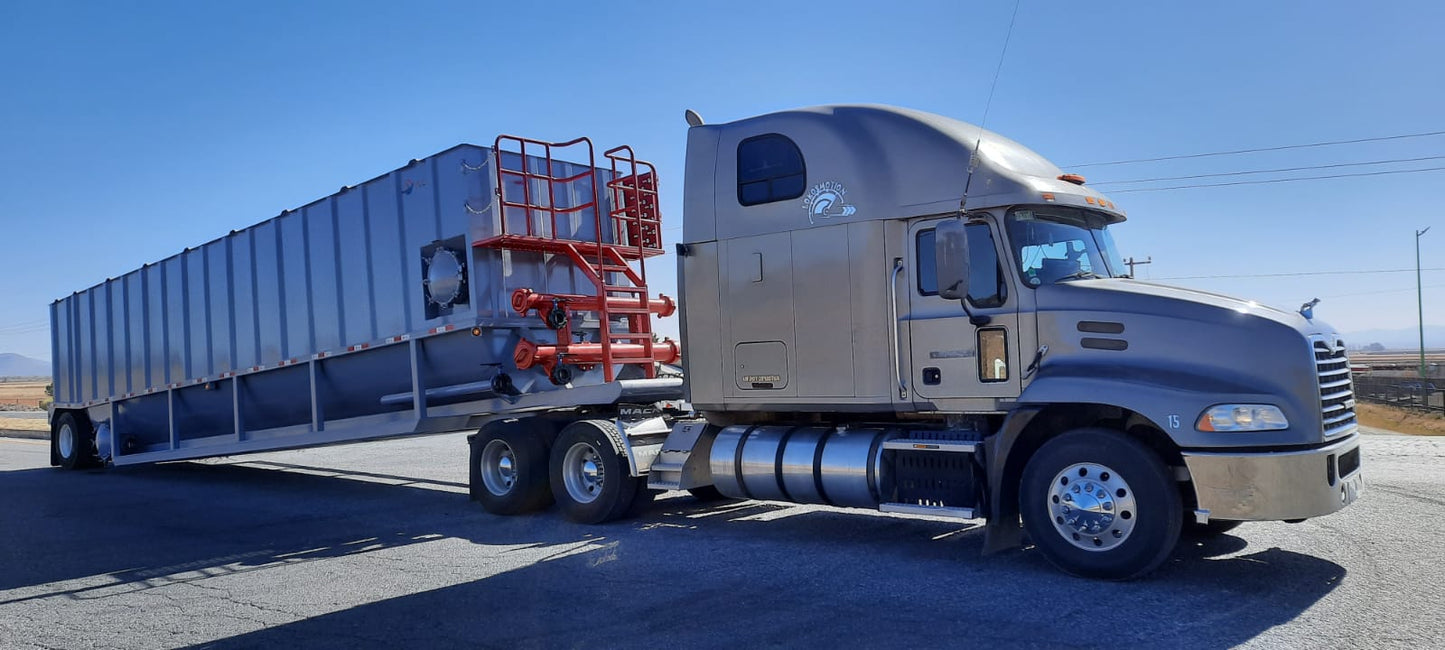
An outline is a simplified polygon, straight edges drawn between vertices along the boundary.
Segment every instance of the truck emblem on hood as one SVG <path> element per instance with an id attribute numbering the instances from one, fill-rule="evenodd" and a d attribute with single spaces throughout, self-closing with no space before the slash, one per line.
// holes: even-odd
<path id="1" fill-rule="evenodd" d="M 856 212 L 856 207 L 844 201 L 847 191 L 842 183 L 835 181 L 826 181 L 813 186 L 805 195 L 803 203 L 808 213 L 810 224 L 816 223 L 818 219 L 824 219 L 849 216 Z"/>

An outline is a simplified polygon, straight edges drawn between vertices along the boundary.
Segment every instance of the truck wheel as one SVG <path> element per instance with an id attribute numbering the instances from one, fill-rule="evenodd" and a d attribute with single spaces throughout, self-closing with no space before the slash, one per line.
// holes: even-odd
<path id="1" fill-rule="evenodd" d="M 505 421 L 488 424 L 478 433 L 471 447 L 472 465 L 471 488 L 472 496 L 490 513 L 500 515 L 514 515 L 543 509 L 553 502 L 547 477 L 548 455 L 545 442 L 539 432 L 530 430 L 522 421 Z"/>
<path id="2" fill-rule="evenodd" d="M 98 459 L 96 454 L 95 435 L 88 418 L 78 416 L 72 412 L 65 412 L 57 418 L 52 435 L 52 445 L 60 467 L 71 470 L 82 469 L 98 466 Z"/>
<path id="3" fill-rule="evenodd" d="M 1138 578 L 1157 568 L 1170 556 L 1178 540 L 1183 523 L 1181 497 L 1163 461 L 1144 444 L 1117 431 L 1098 428 L 1072 430 L 1045 443 L 1026 464 L 1020 488 L 1020 510 L 1026 530 L 1042 555 L 1059 569 L 1081 577 L 1114 580 Z"/>
<path id="4" fill-rule="evenodd" d="M 616 519 L 626 515 L 639 488 L 639 479 L 630 475 L 627 461 L 615 451 L 607 433 L 618 434 L 614 424 L 600 420 L 586 420 L 572 423 L 562 430 L 551 452 L 551 488 L 565 517 L 577 523 L 596 524 Z"/>

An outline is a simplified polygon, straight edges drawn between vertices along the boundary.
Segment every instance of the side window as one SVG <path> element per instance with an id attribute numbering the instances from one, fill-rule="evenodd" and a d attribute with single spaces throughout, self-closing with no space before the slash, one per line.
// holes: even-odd
<path id="1" fill-rule="evenodd" d="M 803 195 L 806 183 L 806 175 L 803 156 L 794 142 L 781 134 L 767 134 L 746 139 L 739 144 L 737 154 L 738 200 L 741 205 L 748 206 L 797 198 Z"/>
<path id="2" fill-rule="evenodd" d="M 1006 289 L 1002 281 L 1002 274 L 996 249 L 991 232 L 986 224 L 970 224 L 967 229 L 969 239 L 970 265 L 968 301 L 976 307 L 995 307 L 1003 305 L 1006 299 Z M 936 269 L 935 231 L 931 229 L 919 232 L 917 238 L 918 290 L 921 295 L 936 295 L 938 291 Z"/>

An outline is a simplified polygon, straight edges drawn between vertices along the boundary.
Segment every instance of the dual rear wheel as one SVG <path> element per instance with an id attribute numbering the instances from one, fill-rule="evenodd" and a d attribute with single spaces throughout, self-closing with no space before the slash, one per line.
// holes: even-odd
<path id="1" fill-rule="evenodd" d="M 626 459 L 617 450 L 610 440 L 619 435 L 615 424 L 604 420 L 575 421 L 556 433 L 552 423 L 537 418 L 493 422 L 482 428 L 472 445 L 472 495 L 490 513 L 504 515 L 514 515 L 544 509 L 555 502 L 568 519 L 579 523 L 596 524 L 624 517 L 635 507 L 651 500 L 652 491 L 647 489 L 640 478 L 632 476 Z"/>

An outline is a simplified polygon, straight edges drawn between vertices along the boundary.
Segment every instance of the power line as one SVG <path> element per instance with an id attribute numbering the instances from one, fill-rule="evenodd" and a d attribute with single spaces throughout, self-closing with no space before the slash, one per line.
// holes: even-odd
<path id="1" fill-rule="evenodd" d="M 1408 287 L 1401 289 L 1389 289 L 1364 292 L 1359 292 L 1321 296 L 1321 298 L 1337 298 L 1358 296 L 1365 295 L 1373 295 L 1406 292 L 1413 288 Z M 1425 285 L 1421 288 L 1438 288 L 1445 287 L 1445 284 L 1437 284 L 1433 285 Z"/>
<path id="2" fill-rule="evenodd" d="M 4 325 L 0 325 L 0 330 L 23 327 L 28 327 L 43 324 L 49 324 L 49 318 L 45 319 L 38 319 L 27 321 L 23 321 Z"/>
<path id="3" fill-rule="evenodd" d="M 1292 178 L 1239 181 L 1220 183 L 1192 184 L 1165 187 L 1112 190 L 1110 194 L 1168 191 L 1173 190 L 1199 188 L 1269 184 L 1355 177 L 1380 176 L 1387 175 L 1428 172 L 1445 170 L 1445 166 L 1400 170 L 1395 170 L 1298 177 Z"/>
<path id="4" fill-rule="evenodd" d="M 1150 162 L 1234 155 L 1340 145 L 1436 136 L 1445 135 L 1445 131 L 1427 132 L 1345 140 L 1314 142 L 1301 144 L 1188 154 L 1166 156 L 1068 165 L 1065 167 L 1072 168 L 1106 166 Z"/>
<path id="5" fill-rule="evenodd" d="M 0 328 L 0 335 L 15 335 L 41 331 L 50 329 L 50 324 L 46 322 L 38 324 L 23 326 L 15 326 Z"/>
<path id="6" fill-rule="evenodd" d="M 1248 175 L 1255 174 L 1292 172 L 1299 171 L 1388 164 L 1425 161 L 1445 159 L 1445 156 L 1424 156 L 1426 157 L 1392 159 L 1371 161 L 1269 169 L 1212 173 L 1178 176 L 1096 182 L 1089 183 L 1090 186 L 1154 182 Z"/>
<path id="7" fill-rule="evenodd" d="M 1259 274 L 1237 274 L 1186 276 L 1176 276 L 1152 278 L 1158 280 L 1212 279 L 1229 279 L 1312 276 L 1327 275 L 1353 275 L 1416 272 L 1414 268 L 1407 269 L 1388 269 L 1294 272 Z M 1445 271 L 1445 267 L 1419 269 L 1423 271 Z"/>

